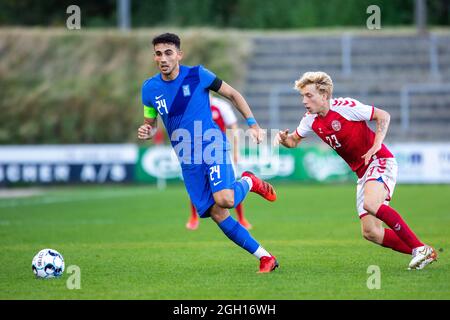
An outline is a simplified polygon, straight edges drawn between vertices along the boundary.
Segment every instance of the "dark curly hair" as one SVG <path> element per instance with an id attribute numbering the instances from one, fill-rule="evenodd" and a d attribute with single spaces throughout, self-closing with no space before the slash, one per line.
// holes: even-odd
<path id="1" fill-rule="evenodd" d="M 180 49 L 181 40 L 180 39 L 178 35 L 171 33 L 166 33 L 159 35 L 154 38 L 153 38 L 152 42 L 153 46 L 160 43 L 166 43 L 173 44 L 178 48 L 176 49 Z"/>

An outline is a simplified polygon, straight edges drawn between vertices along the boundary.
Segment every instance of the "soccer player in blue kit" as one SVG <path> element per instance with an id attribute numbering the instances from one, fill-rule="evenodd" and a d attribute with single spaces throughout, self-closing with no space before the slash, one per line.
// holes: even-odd
<path id="1" fill-rule="evenodd" d="M 236 180 L 228 151 L 230 147 L 225 135 L 213 121 L 210 107 L 209 90 L 215 91 L 224 97 L 229 99 L 245 118 L 250 129 L 250 135 L 259 144 L 263 138 L 263 131 L 257 123 L 247 103 L 240 93 L 203 66 L 188 66 L 180 65 L 183 54 L 180 48 L 180 37 L 171 33 L 165 33 L 154 38 L 152 42 L 154 50 L 154 60 L 160 72 L 144 82 L 142 88 L 142 100 L 144 107 L 144 124 L 138 128 L 138 138 L 144 140 L 152 139 L 156 131 L 158 113 L 164 123 L 173 147 L 180 162 L 185 185 L 188 193 L 201 218 L 211 217 L 228 238 L 260 260 L 259 273 L 272 272 L 278 265 L 276 258 L 267 251 L 251 236 L 249 232 L 230 215 L 228 209 L 234 208 L 241 203 L 249 191 L 257 193 L 269 201 L 276 201 L 276 192 L 270 184 L 260 179 L 250 172 L 243 172 L 241 180 Z"/>

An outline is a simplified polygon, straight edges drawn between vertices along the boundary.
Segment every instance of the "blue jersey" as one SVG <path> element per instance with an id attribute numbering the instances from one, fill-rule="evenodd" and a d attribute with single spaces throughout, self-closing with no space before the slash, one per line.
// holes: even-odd
<path id="1" fill-rule="evenodd" d="M 217 137 L 219 128 L 212 118 L 212 113 L 210 107 L 209 88 L 216 78 L 215 74 L 200 65 L 192 67 L 180 65 L 180 72 L 176 79 L 168 81 L 163 80 L 160 73 L 148 79 L 143 83 L 142 90 L 142 102 L 146 108 L 152 108 L 159 114 L 165 126 L 173 146 L 182 163 L 200 163 L 193 157 L 199 157 L 201 152 L 215 139 L 208 139 L 212 136 Z M 215 141 L 216 146 L 221 145 L 221 149 L 229 150 L 229 146 L 223 133 L 220 133 L 220 141 Z M 184 154 L 177 151 L 184 148 L 189 148 L 190 154 L 184 149 Z"/>
<path id="2" fill-rule="evenodd" d="M 154 118 L 159 114 L 167 130 L 172 145 L 181 164 L 184 183 L 192 201 L 201 217 L 209 216 L 209 210 L 215 202 L 213 194 L 224 189 L 233 189 L 236 183 L 233 169 L 228 151 L 230 147 L 224 134 L 213 120 L 210 105 L 209 88 L 217 87 L 216 77 L 213 73 L 201 66 L 190 67 L 181 65 L 179 74 L 175 80 L 166 81 L 158 74 L 145 81 L 142 87 L 142 101 L 144 105 L 144 117 Z"/>

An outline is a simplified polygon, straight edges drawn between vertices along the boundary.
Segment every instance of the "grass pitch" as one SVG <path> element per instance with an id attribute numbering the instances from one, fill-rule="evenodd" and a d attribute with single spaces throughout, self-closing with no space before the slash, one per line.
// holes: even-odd
<path id="1" fill-rule="evenodd" d="M 210 219 L 202 219 L 199 230 L 189 231 L 184 228 L 189 213 L 188 198 L 182 185 L 171 185 L 164 192 L 148 186 L 57 188 L 45 189 L 42 195 L 18 199 L 0 199 L 0 246 L 2 271 L 0 275 L 0 299 L 284 299 L 450 299 L 450 271 L 448 249 L 450 245 L 450 185 L 397 186 L 392 204 L 402 215 L 419 237 L 437 249 L 442 248 L 438 262 L 421 271 L 406 271 L 410 256 L 366 242 L 360 235 L 360 224 L 355 209 L 355 185 L 338 185 L 330 186 L 276 184 L 278 199 L 275 203 L 270 203 L 251 193 L 243 203 L 247 217 L 253 225 L 252 235 L 280 260 L 280 268 L 269 274 L 257 274 L 258 260 L 232 243 Z M 81 289 L 68 290 L 66 283 L 71 275 L 66 272 L 60 279 L 36 280 L 31 270 L 31 259 L 41 248 L 54 248 L 64 255 L 66 267 L 77 265 L 81 272 Z M 381 289 L 369 289 L 367 283 L 372 274 L 367 272 L 370 266 L 378 266 L 380 270 Z"/>

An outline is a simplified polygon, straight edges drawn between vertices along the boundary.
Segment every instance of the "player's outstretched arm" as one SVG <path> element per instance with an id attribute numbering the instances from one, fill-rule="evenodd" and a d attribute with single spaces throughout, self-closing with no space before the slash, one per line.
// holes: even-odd
<path id="1" fill-rule="evenodd" d="M 284 131 L 279 131 L 275 137 L 273 142 L 274 146 L 278 146 L 280 144 L 288 148 L 293 148 L 297 146 L 301 141 L 302 139 L 298 134 L 294 133 L 289 134 L 289 129 L 285 129 Z"/>
<path id="2" fill-rule="evenodd" d="M 252 112 L 248 104 L 244 98 L 239 92 L 224 81 L 222 81 L 222 84 L 220 88 L 217 92 L 224 97 L 230 100 L 232 103 L 238 110 L 243 116 L 245 119 L 250 118 L 254 117 L 253 116 Z"/>
<path id="3" fill-rule="evenodd" d="M 263 140 L 264 132 L 259 126 L 255 119 L 251 110 L 248 104 L 244 98 L 239 92 L 224 81 L 223 80 L 220 88 L 217 92 L 222 96 L 230 100 L 232 103 L 243 116 L 246 120 L 251 130 L 252 135 L 256 142 L 259 143 Z"/>
<path id="4" fill-rule="evenodd" d="M 144 118 L 144 124 L 139 127 L 138 130 L 138 138 L 142 140 L 149 140 L 153 138 L 157 131 L 157 118 Z"/>
<path id="5" fill-rule="evenodd" d="M 376 130 L 375 137 L 373 145 L 361 158 L 365 159 L 366 166 L 369 162 L 371 157 L 378 152 L 381 148 L 387 132 L 389 126 L 390 120 L 390 114 L 383 110 L 378 108 L 374 108 L 374 112 L 372 120 L 376 121 Z"/>

